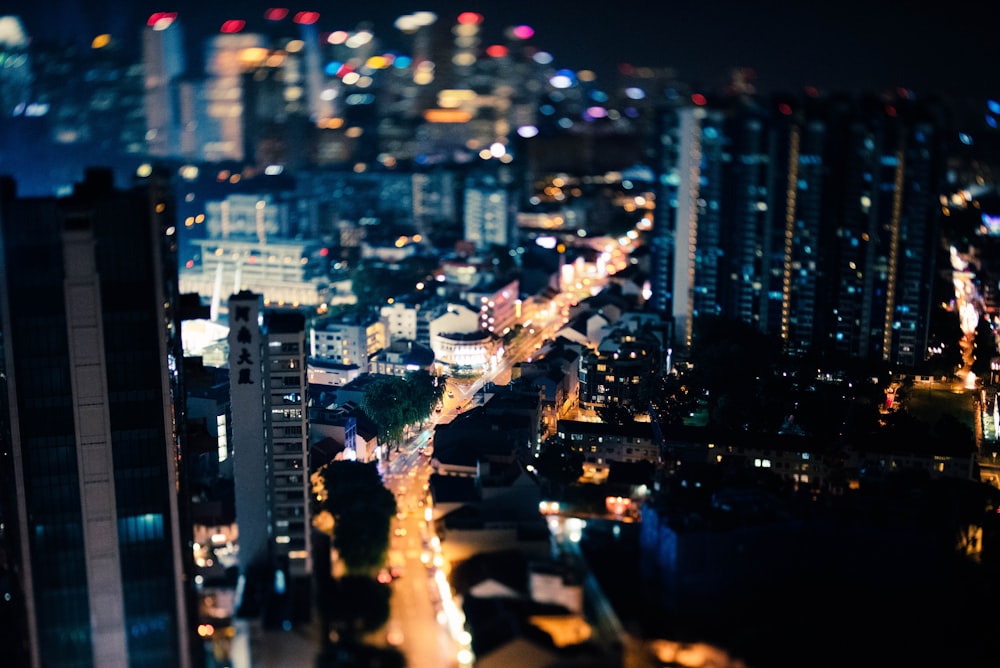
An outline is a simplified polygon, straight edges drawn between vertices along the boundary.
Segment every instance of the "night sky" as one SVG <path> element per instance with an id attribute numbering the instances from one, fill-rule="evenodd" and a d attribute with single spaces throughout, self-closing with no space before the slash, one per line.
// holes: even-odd
<path id="1" fill-rule="evenodd" d="M 909 88 L 918 94 L 980 99 L 1000 97 L 1000 38 L 982 3 L 964 0 L 938 4 L 897 0 L 843 0 L 835 2 L 704 0 L 641 0 L 630 2 L 511 0 L 500 2 L 442 0 L 361 2 L 318 0 L 301 4 L 286 4 L 265 0 L 243 0 L 226 3 L 215 0 L 55 0 L 12 7 L 12 0 L 0 0 L 0 13 L 22 14 L 29 32 L 87 39 L 103 31 L 136 45 L 139 27 L 152 11 L 177 11 L 191 34 L 214 32 L 226 18 L 244 18 L 250 28 L 268 6 L 285 6 L 292 10 L 320 11 L 320 30 L 353 29 L 366 20 L 387 49 L 401 36 L 392 23 L 398 15 L 431 10 L 450 23 L 461 11 L 477 11 L 484 15 L 486 44 L 498 41 L 505 27 L 526 23 L 535 29 L 534 45 L 553 54 L 557 66 L 597 71 L 601 80 L 610 79 L 619 63 L 674 67 L 680 78 L 709 91 L 723 85 L 732 67 L 753 67 L 759 92 L 797 92 L 807 85 L 828 92 Z"/>

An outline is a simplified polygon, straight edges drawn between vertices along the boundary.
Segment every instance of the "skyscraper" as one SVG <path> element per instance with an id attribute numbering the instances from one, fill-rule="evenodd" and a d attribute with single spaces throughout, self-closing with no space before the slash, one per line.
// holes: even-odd
<path id="1" fill-rule="evenodd" d="M 142 35 L 146 124 L 148 154 L 155 156 L 172 156 L 177 154 L 181 141 L 181 120 L 177 86 L 179 77 L 185 72 L 184 42 L 182 30 L 176 14 L 171 12 L 157 12 L 150 16 Z"/>
<path id="2" fill-rule="evenodd" d="M 183 420 L 180 330 L 176 317 L 176 241 L 172 203 L 157 176 L 129 190 L 116 190 L 109 171 L 90 170 L 71 196 L 63 198 L 17 198 L 14 181 L 6 180 L 0 189 L 0 326 L 6 401 L 0 426 L 15 493 L 4 518 L 15 527 L 17 565 L 21 574 L 32 667 L 192 666 L 189 614 L 190 592 L 186 585 L 183 554 L 191 549 L 178 493 L 184 489 L 179 423 Z"/>
<path id="3" fill-rule="evenodd" d="M 652 304 L 657 311 L 672 313 L 678 346 L 691 344 L 692 324 L 699 316 L 717 315 L 745 322 L 778 339 L 788 353 L 829 352 L 913 367 L 926 357 L 937 226 L 933 195 L 941 190 L 943 121 L 935 107 L 902 100 L 893 103 L 840 99 L 707 102 L 703 97 L 692 106 L 664 111 L 660 189 L 653 235 Z"/>
<path id="4" fill-rule="evenodd" d="M 306 363 L 305 318 L 301 313 L 264 310 L 262 296 L 248 290 L 231 296 L 229 301 L 230 347 L 229 366 L 232 409 L 236 522 L 239 528 L 239 562 L 241 574 L 250 590 L 274 586 L 274 594 L 282 594 L 285 588 L 293 589 L 293 595 L 307 601 L 311 565 L 309 545 L 308 490 L 308 416 L 306 406 Z M 259 573 L 273 571 L 280 585 L 259 582 Z M 243 601 L 246 612 L 256 612 L 252 601 Z"/>

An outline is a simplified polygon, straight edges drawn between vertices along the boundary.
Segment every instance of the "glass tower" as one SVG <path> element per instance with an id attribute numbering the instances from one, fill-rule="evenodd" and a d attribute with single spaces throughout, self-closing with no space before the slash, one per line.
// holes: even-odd
<path id="1" fill-rule="evenodd" d="M 182 522 L 178 506 L 180 448 L 177 424 L 183 417 L 179 370 L 180 338 L 173 311 L 176 300 L 175 234 L 172 203 L 156 178 L 125 192 L 114 188 L 110 171 L 90 170 L 71 196 L 63 198 L 18 198 L 12 180 L 0 183 L 0 333 L 3 345 L 4 418 L 0 435 L 14 489 L 4 515 L 17 545 L 15 555 L 21 580 L 32 667 L 192 666 L 188 619 L 190 600 L 183 575 Z"/>

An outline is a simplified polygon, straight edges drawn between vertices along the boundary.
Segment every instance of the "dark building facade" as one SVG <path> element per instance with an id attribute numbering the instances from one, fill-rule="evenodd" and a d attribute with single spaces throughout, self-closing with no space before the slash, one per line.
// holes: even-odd
<path id="1" fill-rule="evenodd" d="M 710 314 L 745 322 L 782 341 L 785 350 L 796 355 L 819 350 L 911 367 L 923 362 L 927 354 L 931 289 L 928 279 L 935 273 L 940 208 L 934 200 L 942 190 L 945 164 L 944 137 L 949 119 L 934 103 L 901 98 L 890 100 L 855 97 L 754 100 L 727 98 L 664 110 L 658 158 L 659 190 L 652 241 L 651 307 L 674 318 L 677 346 L 689 346 L 695 319 Z"/>
<path id="2" fill-rule="evenodd" d="M 5 180 L 0 194 L 0 287 L 4 397 L 1 440 L 14 493 L 5 496 L 5 516 L 23 596 L 31 667 L 192 666 L 193 637 L 189 623 L 191 596 L 184 573 L 190 554 L 190 532 L 179 498 L 185 498 L 180 439 L 183 417 L 180 330 L 176 315 L 176 250 L 173 208 L 165 185 L 154 178 L 129 190 L 116 190 L 110 172 L 91 169 L 69 198 L 17 198 L 14 181 Z"/>

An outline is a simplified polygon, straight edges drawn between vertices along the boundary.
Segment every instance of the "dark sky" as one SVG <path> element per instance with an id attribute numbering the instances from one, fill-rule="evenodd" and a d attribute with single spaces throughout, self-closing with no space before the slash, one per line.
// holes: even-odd
<path id="1" fill-rule="evenodd" d="M 287 6 L 291 11 L 312 10 L 320 12 L 319 30 L 353 29 L 366 19 L 387 48 L 400 36 L 392 22 L 399 15 L 427 10 L 450 22 L 462 11 L 478 11 L 486 17 L 483 29 L 488 42 L 497 41 L 505 27 L 523 23 L 535 28 L 534 45 L 553 54 L 557 66 L 598 71 L 602 78 L 610 77 L 619 63 L 674 67 L 682 79 L 709 89 L 722 84 L 733 66 L 753 67 L 761 92 L 794 92 L 809 84 L 825 91 L 878 90 L 902 86 L 924 95 L 934 93 L 980 99 L 1000 97 L 1000 37 L 983 3 L 965 0 L 937 3 L 897 0 L 814 0 L 765 0 L 757 3 L 732 0 L 635 0 L 631 2 L 583 0 L 509 0 L 499 2 L 440 0 L 407 1 L 315 0 L 297 5 L 264 0 L 56 0 L 28 3 L 0 0 L 0 13 L 22 14 L 30 32 L 59 32 L 84 38 L 102 32 L 123 35 L 133 41 L 144 19 L 153 11 L 177 11 L 190 32 L 214 31 L 227 18 L 257 19 L 268 6 Z"/>

